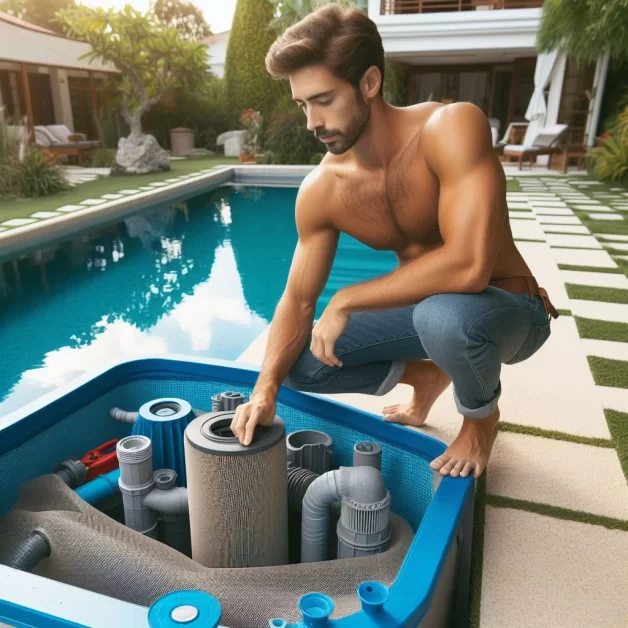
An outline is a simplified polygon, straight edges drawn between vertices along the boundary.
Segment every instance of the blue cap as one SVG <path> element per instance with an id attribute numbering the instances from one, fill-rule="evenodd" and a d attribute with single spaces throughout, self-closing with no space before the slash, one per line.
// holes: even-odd
<path id="1" fill-rule="evenodd" d="M 362 609 L 367 613 L 372 614 L 382 612 L 384 603 L 389 599 L 389 591 L 387 587 L 381 583 L 376 581 L 367 581 L 360 584 L 357 588 L 357 593 L 362 605 Z"/>
<path id="2" fill-rule="evenodd" d="M 208 593 L 194 590 L 185 590 L 168 593 L 157 600 L 149 607 L 148 619 L 150 628 L 217 628 L 221 615 L 221 607 L 218 601 Z"/>
<path id="3" fill-rule="evenodd" d="M 330 597 L 321 593 L 309 593 L 300 598 L 298 604 L 299 609 L 302 614 L 304 626 L 314 628 L 323 627 L 328 625 L 328 617 L 333 612 L 334 604 Z"/>

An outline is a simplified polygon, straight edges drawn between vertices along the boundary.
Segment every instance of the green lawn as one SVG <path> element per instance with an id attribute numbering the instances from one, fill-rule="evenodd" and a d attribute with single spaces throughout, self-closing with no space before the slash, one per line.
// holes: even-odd
<path id="1" fill-rule="evenodd" d="M 198 159 L 175 160 L 171 162 L 171 170 L 167 172 L 137 175 L 106 177 L 77 185 L 70 191 L 39 198 L 8 200 L 0 201 L 0 222 L 14 218 L 25 218 L 38 211 L 50 211 L 65 205 L 72 205 L 91 198 L 98 198 L 105 194 L 114 193 L 122 189 L 134 189 L 154 182 L 161 181 L 213 167 L 225 165 L 234 165 L 238 164 L 238 159 L 221 156 Z"/>

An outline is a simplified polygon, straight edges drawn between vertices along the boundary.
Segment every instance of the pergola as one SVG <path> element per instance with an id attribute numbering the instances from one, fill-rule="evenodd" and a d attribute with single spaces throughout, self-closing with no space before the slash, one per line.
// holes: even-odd
<path id="1" fill-rule="evenodd" d="M 30 135 L 34 134 L 34 120 L 31 94 L 28 78 L 29 66 L 53 68 L 73 71 L 77 70 L 86 71 L 89 77 L 90 94 L 93 111 L 97 110 L 96 92 L 94 85 L 94 73 L 120 74 L 112 65 L 89 61 L 80 57 L 91 50 L 88 44 L 66 38 L 54 32 L 26 22 L 0 11 L 0 61 L 19 65 L 21 69 L 22 87 Z"/>

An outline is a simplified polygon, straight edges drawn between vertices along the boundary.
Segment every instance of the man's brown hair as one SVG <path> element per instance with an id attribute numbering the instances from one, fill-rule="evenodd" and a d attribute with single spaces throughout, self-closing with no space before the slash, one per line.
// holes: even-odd
<path id="1" fill-rule="evenodd" d="M 315 11 L 288 29 L 272 44 L 266 57 L 266 69 L 274 79 L 286 78 L 290 73 L 310 65 L 323 65 L 336 76 L 347 81 L 357 89 L 364 72 L 371 66 L 377 66 L 382 76 L 381 94 L 383 89 L 384 69 L 384 51 L 381 37 L 374 22 L 367 15 L 356 9 L 345 9 L 337 4 L 328 4 Z"/>

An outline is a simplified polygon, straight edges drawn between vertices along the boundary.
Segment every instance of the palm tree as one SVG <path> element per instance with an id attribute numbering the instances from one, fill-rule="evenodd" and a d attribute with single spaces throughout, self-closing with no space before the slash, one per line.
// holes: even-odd
<path id="1" fill-rule="evenodd" d="M 568 55 L 578 61 L 593 62 L 608 52 L 611 60 L 620 63 L 628 62 L 628 0 L 546 0 L 544 4 L 542 18 L 538 36 L 538 45 L 540 52 L 547 52 L 559 48 L 564 49 Z"/>

